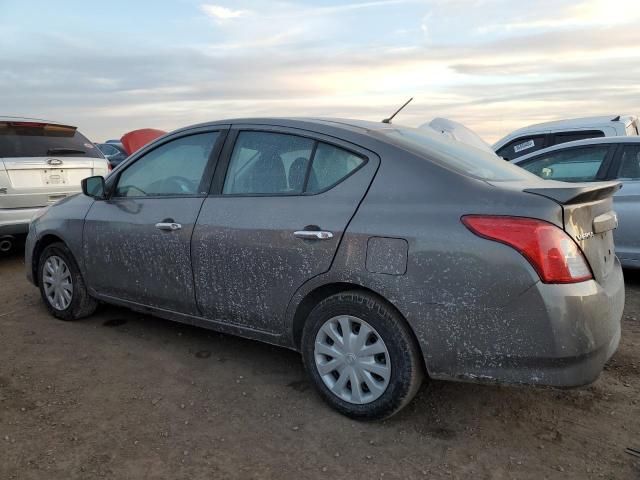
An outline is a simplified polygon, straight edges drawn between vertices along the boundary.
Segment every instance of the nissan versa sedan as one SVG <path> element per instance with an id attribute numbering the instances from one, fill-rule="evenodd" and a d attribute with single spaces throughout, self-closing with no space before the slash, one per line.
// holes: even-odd
<path id="1" fill-rule="evenodd" d="M 545 179 L 552 179 L 570 182 L 590 182 L 608 180 L 616 180 L 622 182 L 622 188 L 614 195 L 614 207 L 619 219 L 619 227 L 614 234 L 617 254 L 624 268 L 640 268 L 640 137 L 636 136 L 616 137 L 596 138 L 566 143 L 541 150 L 514 160 L 513 163 Z"/>
<path id="2" fill-rule="evenodd" d="M 382 419 L 395 413 L 410 401 L 425 378 L 463 381 L 578 386 L 593 382 L 618 346 L 624 299 L 622 270 L 614 250 L 613 231 L 618 223 L 611 204 L 618 182 L 579 184 L 545 181 L 486 152 L 430 131 L 372 122 L 324 119 L 241 119 L 203 124 L 175 131 L 149 144 L 120 164 L 107 179 L 97 176 L 83 180 L 83 193 L 63 200 L 40 213 L 30 226 L 25 257 L 29 279 L 40 288 L 44 303 L 54 317 L 71 321 L 93 314 L 99 301 L 124 306 L 133 310 L 299 350 L 310 378 L 321 396 L 338 411 L 357 419 Z"/>

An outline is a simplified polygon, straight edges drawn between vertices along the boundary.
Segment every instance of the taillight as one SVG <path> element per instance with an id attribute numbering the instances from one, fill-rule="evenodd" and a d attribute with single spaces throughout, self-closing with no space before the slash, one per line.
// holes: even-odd
<path id="1" fill-rule="evenodd" d="M 550 223 L 537 219 L 519 217 L 499 216 L 468 215 L 461 218 L 464 225 L 477 235 L 487 239 L 503 243 L 513 248 L 522 254 L 531 264 L 537 272 L 543 282 L 548 283 L 576 283 L 594 278 L 590 268 L 582 252 L 574 240 L 558 227 Z"/>

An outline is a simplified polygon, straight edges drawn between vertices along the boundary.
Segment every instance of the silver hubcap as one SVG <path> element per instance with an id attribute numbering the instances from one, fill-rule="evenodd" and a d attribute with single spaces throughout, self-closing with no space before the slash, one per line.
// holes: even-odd
<path id="1" fill-rule="evenodd" d="M 355 404 L 364 404 L 372 402 L 381 396 L 389 385 L 391 367 L 388 349 L 376 330 L 365 321 L 353 316 L 342 315 L 331 318 L 321 327 L 316 336 L 314 354 L 316 367 L 325 385 L 337 396 L 343 400 Z"/>
<path id="2" fill-rule="evenodd" d="M 73 292 L 73 287 L 71 273 L 67 265 L 62 258 L 55 256 L 49 256 L 45 262 L 43 269 L 43 284 L 46 297 L 51 306 L 58 310 L 65 310 L 71 303 Z"/>

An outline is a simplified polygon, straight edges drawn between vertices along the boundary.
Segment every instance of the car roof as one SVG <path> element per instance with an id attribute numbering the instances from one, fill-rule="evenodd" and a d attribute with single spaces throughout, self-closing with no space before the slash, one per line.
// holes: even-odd
<path id="1" fill-rule="evenodd" d="M 625 128 L 638 118 L 632 115 L 608 115 L 606 116 L 597 116 L 558 120 L 534 124 L 517 129 L 504 136 L 493 145 L 494 148 L 502 147 L 503 145 L 520 135 L 532 132 L 539 132 L 548 130 L 553 131 L 588 129 L 606 126 L 612 123 L 617 122 L 623 123 Z"/>
<path id="2" fill-rule="evenodd" d="M 331 126 L 336 128 L 362 132 L 376 130 L 392 129 L 399 125 L 378 122 L 352 119 L 336 118 L 306 117 L 254 117 L 250 118 L 242 118 L 226 119 L 198 124 L 186 128 L 202 127 L 202 126 L 226 124 L 244 124 L 263 125 L 288 126 L 302 128 L 312 125 L 325 126 Z"/>
<path id="3" fill-rule="evenodd" d="M 597 145 L 633 144 L 640 145 L 640 136 L 619 136 L 617 137 L 601 137 L 586 139 L 563 143 L 535 151 L 512 160 L 512 163 L 517 164 L 528 159 L 544 154 L 575 147 Z"/>
<path id="4" fill-rule="evenodd" d="M 521 130 L 538 129 L 543 129 L 570 128 L 577 128 L 605 124 L 612 122 L 622 122 L 626 125 L 632 122 L 637 117 L 630 115 L 610 115 L 606 116 L 601 116 L 585 117 L 570 119 L 565 119 L 535 124 L 516 130 L 514 133 Z"/>

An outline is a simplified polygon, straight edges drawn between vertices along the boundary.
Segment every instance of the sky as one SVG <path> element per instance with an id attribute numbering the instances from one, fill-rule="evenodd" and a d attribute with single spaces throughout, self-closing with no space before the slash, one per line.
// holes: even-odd
<path id="1" fill-rule="evenodd" d="M 147 127 L 169 130 L 200 122 L 228 118 L 263 116 L 322 116 L 382 120 L 412 96 L 415 100 L 396 118 L 395 123 L 416 126 L 441 116 L 464 123 L 491 143 L 518 127 L 549 120 L 596 115 L 640 114 L 640 6 L 636 0 L 537 0 L 516 2 L 501 0 L 408 0 L 280 1 L 250 0 L 80 1 L 0 0 L 0 114 L 48 118 L 75 125 L 95 142 L 119 137 L 128 130 Z"/>

